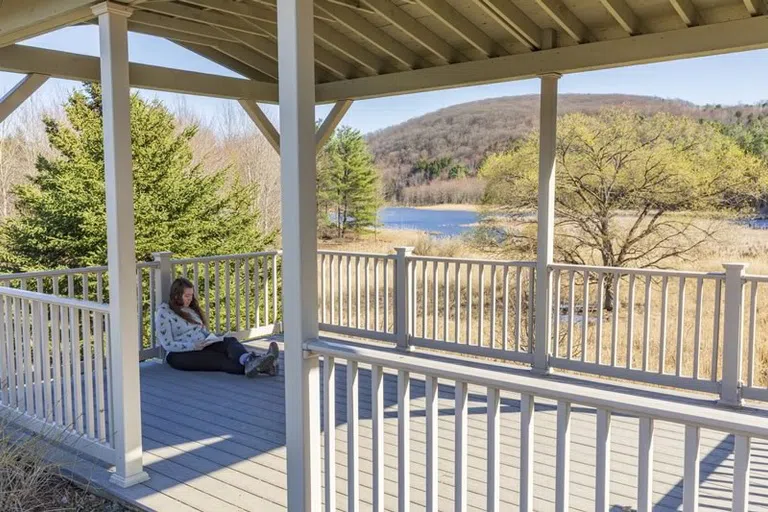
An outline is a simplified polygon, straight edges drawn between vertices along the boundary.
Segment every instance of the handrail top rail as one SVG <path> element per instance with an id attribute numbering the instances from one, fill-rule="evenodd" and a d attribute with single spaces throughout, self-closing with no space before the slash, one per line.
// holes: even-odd
<path id="1" fill-rule="evenodd" d="M 272 251 L 265 251 L 257 252 L 222 255 L 218 255 L 202 257 L 175 259 L 170 260 L 171 264 L 181 264 L 202 263 L 216 261 L 221 261 L 231 259 L 239 259 L 251 257 L 268 256 L 278 256 L 283 251 L 274 250 Z"/>
<path id="2" fill-rule="evenodd" d="M 572 264 L 554 263 L 549 265 L 550 270 L 562 270 L 580 272 L 589 271 L 600 272 L 608 274 L 628 274 L 656 276 L 703 278 L 725 279 L 725 272 L 705 272 L 687 271 L 664 269 L 620 267 L 614 267 Z"/>
<path id="3" fill-rule="evenodd" d="M 65 268 L 42 271 L 38 271 L 4 274 L 0 274 L 0 281 L 18 279 L 32 279 L 40 277 L 52 277 L 87 273 L 108 272 L 108 266 L 97 266 L 95 267 Z"/>
<path id="4" fill-rule="evenodd" d="M 304 348 L 314 353 L 427 375 L 513 392 L 531 394 L 540 398 L 558 400 L 640 417 L 646 417 L 679 424 L 686 424 L 714 430 L 760 438 L 768 438 L 768 416 L 762 417 L 725 409 L 687 403 L 680 400 L 631 395 L 625 392 L 601 389 L 586 383 L 581 384 L 560 382 L 544 377 L 506 373 L 501 371 L 473 367 L 470 373 L 465 366 L 436 360 L 425 354 L 407 353 L 390 348 L 357 346 L 340 340 L 322 339 L 304 343 Z"/>
<path id="5" fill-rule="evenodd" d="M 744 277 L 744 281 L 763 283 L 768 283 L 768 275 L 749 274 L 745 274 Z"/>
<path id="6" fill-rule="evenodd" d="M 351 256 L 372 258 L 385 259 L 396 259 L 396 254 L 378 253 L 354 252 L 349 251 L 327 250 L 318 250 L 317 253 L 319 255 L 328 255 L 332 256 L 336 255 L 345 256 Z"/>
<path id="7" fill-rule="evenodd" d="M 461 264 L 463 263 L 502 266 L 511 266 L 529 268 L 535 268 L 537 264 L 535 261 L 515 260 L 499 260 L 475 258 L 459 258 L 434 256 L 412 255 L 407 259 L 422 261 L 445 262 L 453 262 Z"/>
<path id="8" fill-rule="evenodd" d="M 83 300 L 32 291 L 6 287 L 0 287 L 0 297 L 5 296 L 24 299 L 53 305 L 57 305 L 98 312 L 107 314 L 111 313 L 109 304 Z"/>

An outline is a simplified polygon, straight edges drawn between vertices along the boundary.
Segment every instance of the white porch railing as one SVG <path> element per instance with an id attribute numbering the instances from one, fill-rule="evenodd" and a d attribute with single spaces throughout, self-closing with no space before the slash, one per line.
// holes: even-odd
<path id="1" fill-rule="evenodd" d="M 551 266 L 553 274 L 553 345 L 550 350 L 552 367 L 708 392 L 717 393 L 724 309 L 722 293 L 726 274 L 642 269 L 624 269 L 555 264 Z"/>
<path id="2" fill-rule="evenodd" d="M 112 391 L 110 366 L 109 305 L 77 299 L 62 298 L 48 294 L 2 287 L 0 293 L 0 407 L 4 417 L 110 463 L 114 463 L 113 434 L 111 430 Z"/>
<path id="3" fill-rule="evenodd" d="M 741 378 L 745 380 L 743 394 L 744 398 L 768 401 L 768 354 L 764 353 L 762 357 L 758 350 L 765 346 L 768 335 L 768 313 L 766 309 L 768 305 L 768 276 L 746 275 L 744 279 L 746 293 L 749 298 L 745 302 L 744 310 L 749 312 L 745 315 L 746 326 L 744 347 L 746 351 L 745 354 L 743 372 Z"/>
<path id="4" fill-rule="evenodd" d="M 761 313 L 768 296 L 768 276 L 746 275 L 744 265 L 729 265 L 727 272 L 697 272 L 553 264 L 551 293 L 552 315 L 551 338 L 546 345 L 546 367 L 536 369 L 542 372 L 558 369 L 718 394 L 723 402 L 737 406 L 742 397 L 768 401 L 768 316 Z M 318 251 L 318 315 L 321 331 L 394 343 L 402 349 L 418 347 L 469 354 L 534 365 L 536 274 L 536 262 L 465 259 L 416 256 L 407 248 L 398 248 L 394 254 L 357 253 Z M 155 261 L 137 264 L 140 334 L 138 343 L 142 359 L 159 356 L 152 312 L 168 296 L 170 281 L 181 274 L 196 284 L 201 304 L 214 329 L 252 337 L 275 332 L 281 320 L 280 251 L 173 260 L 170 253 L 157 253 Z M 19 274 L 0 275 L 0 285 L 100 303 L 109 301 L 106 266 Z"/>
<path id="5" fill-rule="evenodd" d="M 533 364 L 534 328 L 535 262 L 524 262 L 426 257 L 409 257 L 411 298 L 410 305 L 410 341 L 411 345 L 511 360 Z"/>
<path id="6" fill-rule="evenodd" d="M 683 510 L 698 510 L 700 485 L 700 439 L 702 428 L 735 435 L 735 448 L 731 511 L 742 512 L 749 510 L 750 453 L 753 438 L 768 439 L 768 419 L 708 406 L 677 402 L 672 406 L 670 400 L 604 390 L 590 384 L 563 383 L 531 375 L 513 374 L 486 366 L 468 368 L 465 363 L 439 361 L 427 354 L 409 354 L 393 349 L 357 346 L 347 342 L 315 341 L 304 344 L 307 351 L 323 358 L 323 407 L 325 511 L 335 510 L 337 465 L 335 365 L 341 361 L 346 361 L 346 451 L 346 493 L 348 510 L 359 510 L 360 411 L 358 406 L 359 372 L 362 365 L 371 368 L 371 444 L 372 510 L 383 510 L 385 473 L 383 375 L 393 371 L 397 373 L 397 475 L 399 510 L 409 510 L 411 489 L 410 388 L 412 379 L 424 379 L 426 391 L 426 462 L 424 469 L 427 511 L 438 511 L 438 489 L 449 477 L 438 472 L 439 435 L 438 384 L 453 386 L 455 398 L 452 486 L 454 490 L 453 508 L 467 510 L 468 472 L 468 386 L 480 387 L 479 393 L 487 395 L 486 452 L 486 510 L 499 512 L 501 443 L 500 426 L 500 399 L 502 393 L 513 393 L 520 398 L 519 510 L 533 511 L 535 402 L 554 401 L 557 405 L 554 499 L 556 511 L 569 511 L 571 468 L 571 411 L 575 406 L 595 410 L 595 510 L 609 510 L 611 482 L 611 424 L 613 415 L 638 418 L 637 511 L 650 512 L 653 506 L 654 422 L 663 421 L 684 426 L 683 483 Z M 631 459 L 622 456 L 622 466 Z"/>
<path id="7" fill-rule="evenodd" d="M 397 257 L 392 255 L 357 253 L 344 253 L 332 251 L 318 251 L 319 305 L 320 330 L 347 335 L 360 336 L 383 341 L 397 341 L 397 300 L 395 293 L 398 278 Z"/>

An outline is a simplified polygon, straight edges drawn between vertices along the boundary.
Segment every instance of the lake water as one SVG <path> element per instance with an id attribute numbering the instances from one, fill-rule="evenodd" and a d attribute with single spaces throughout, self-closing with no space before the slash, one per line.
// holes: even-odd
<path id="1" fill-rule="evenodd" d="M 450 211 L 397 207 L 384 207 L 379 212 L 379 222 L 382 227 L 389 229 L 400 229 L 427 232 L 436 237 L 449 237 L 461 235 L 471 229 L 479 220 L 479 214 L 474 211 L 464 210 Z M 738 221 L 754 229 L 768 229 L 768 219 L 757 219 L 748 221 Z"/>
<path id="2" fill-rule="evenodd" d="M 444 211 L 396 207 L 384 207 L 379 212 L 379 222 L 382 227 L 389 229 L 396 229 L 413 230 L 427 232 L 437 237 L 450 237 L 460 235 L 470 230 L 479 219 L 479 213 L 472 211 Z"/>

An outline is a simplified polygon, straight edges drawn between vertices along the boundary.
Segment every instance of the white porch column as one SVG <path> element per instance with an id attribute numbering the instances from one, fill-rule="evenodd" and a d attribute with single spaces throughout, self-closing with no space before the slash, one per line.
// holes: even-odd
<path id="1" fill-rule="evenodd" d="M 99 20 L 103 114 L 105 175 L 107 221 L 108 265 L 110 293 L 110 356 L 112 376 L 112 408 L 111 415 L 116 455 L 115 472 L 109 481 L 126 488 L 150 478 L 143 470 L 140 404 L 138 337 L 136 282 L 131 140 L 130 133 L 130 95 L 128 59 L 127 21 L 132 11 L 118 4 L 107 2 L 92 8 Z"/>
<path id="2" fill-rule="evenodd" d="M 558 81 L 561 75 L 553 73 L 541 76 L 540 111 L 540 144 L 538 212 L 537 251 L 535 309 L 535 336 L 534 371 L 540 373 L 548 373 L 550 369 L 548 360 L 551 329 L 551 278 L 548 268 L 553 261 L 555 196 L 556 139 L 557 117 Z"/>
<path id="3" fill-rule="evenodd" d="M 288 490 L 287 510 L 299 512 L 319 511 L 321 502 L 319 366 L 317 358 L 304 358 L 303 343 L 318 337 L 317 298 L 317 266 L 315 118 L 313 0 L 279 0 L 278 5 L 279 98 L 280 102 L 283 268 L 283 316 L 284 320 L 286 427 Z"/>

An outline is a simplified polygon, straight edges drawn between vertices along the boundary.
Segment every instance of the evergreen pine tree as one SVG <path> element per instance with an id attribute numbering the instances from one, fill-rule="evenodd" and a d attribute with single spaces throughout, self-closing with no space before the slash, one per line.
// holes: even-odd
<path id="1" fill-rule="evenodd" d="M 318 173 L 318 208 L 321 213 L 330 212 L 337 236 L 342 237 L 350 231 L 357 231 L 376 224 L 378 209 L 381 203 L 378 176 L 373 162 L 373 158 L 360 131 L 344 126 L 336 132 L 325 147 L 324 154 L 319 158 Z"/>
<path id="2" fill-rule="evenodd" d="M 236 182 L 226 185 L 227 168 L 209 173 L 194 163 L 190 143 L 195 134 L 194 127 L 178 131 L 173 115 L 158 101 L 149 102 L 134 94 L 131 99 L 131 126 L 137 261 L 149 260 L 153 251 L 172 251 L 178 258 L 261 250 L 273 240 L 273 235 L 258 232 L 253 189 Z M 106 262 L 106 215 L 104 175 L 101 90 L 99 84 L 88 84 L 70 96 L 64 107 L 68 124 L 51 118 L 44 118 L 49 143 L 61 155 L 50 159 L 40 156 L 37 163 L 37 174 L 15 189 L 17 214 L 2 226 L 3 266 L 12 271 L 102 265 Z"/>

